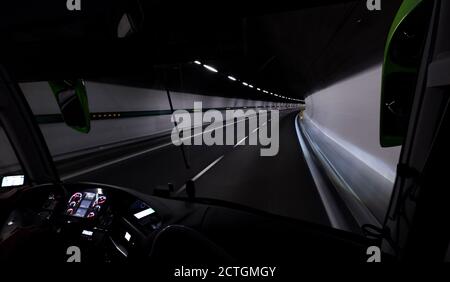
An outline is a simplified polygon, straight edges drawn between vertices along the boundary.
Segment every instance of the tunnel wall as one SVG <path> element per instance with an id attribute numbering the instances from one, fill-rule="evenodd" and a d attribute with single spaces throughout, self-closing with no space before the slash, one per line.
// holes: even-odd
<path id="1" fill-rule="evenodd" d="M 40 124 L 41 129 L 51 153 L 58 160 L 74 156 L 94 152 L 135 140 L 139 140 L 171 132 L 173 126 L 170 113 L 154 115 L 112 119 L 96 120 L 91 121 L 91 130 L 89 134 L 82 134 L 70 128 L 61 122 L 53 122 Z M 166 111 L 170 109 L 166 91 L 100 83 L 87 81 L 86 84 L 91 112 L 124 112 L 147 111 Z M 214 108 L 245 108 L 249 109 L 262 106 L 284 107 L 288 104 L 212 96 L 205 96 L 189 93 L 171 92 L 171 98 L 175 109 L 193 109 L 194 102 L 203 101 L 203 109 Z M 21 83 L 20 87 L 32 109 L 34 115 L 59 115 L 60 111 L 55 99 L 47 82 L 33 82 L 31 83 Z M 11 150 L 7 150 L 7 146 L 0 146 L 0 155 L 2 159 L 0 163 L 0 170 L 18 162 Z M 5 136 L 0 134 L 0 145 L 7 141 Z M 127 99 L 123 101 L 125 94 Z"/>
<path id="2" fill-rule="evenodd" d="M 381 65 L 377 65 L 315 93 L 310 95 L 305 99 L 306 109 L 303 115 L 303 123 L 305 130 L 326 158 L 334 171 L 339 175 L 355 195 L 357 201 L 361 201 L 378 220 L 382 222 L 389 202 L 396 173 L 396 167 L 401 149 L 400 147 L 382 148 L 379 143 L 379 131 L 381 84 Z"/>

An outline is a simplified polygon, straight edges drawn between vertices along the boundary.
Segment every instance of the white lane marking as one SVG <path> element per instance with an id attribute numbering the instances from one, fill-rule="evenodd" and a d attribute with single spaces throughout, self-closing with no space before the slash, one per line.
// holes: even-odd
<path id="1" fill-rule="evenodd" d="M 209 170 L 222 160 L 224 157 L 224 155 L 221 156 L 210 164 L 199 173 L 190 180 L 195 181 L 197 180 Z M 175 195 L 178 195 L 186 189 L 186 185 L 184 184 L 180 189 L 175 192 Z"/>
<path id="2" fill-rule="evenodd" d="M 107 162 L 97 165 L 72 173 L 61 176 L 61 180 L 65 181 L 69 179 L 83 175 L 94 171 L 100 169 L 122 162 L 154 151 L 160 149 L 173 145 L 173 142 L 162 144 L 142 151 Z M 234 121 L 216 128 L 200 133 L 202 134 L 208 132 L 234 124 L 250 119 L 257 118 L 258 114 L 251 117 L 245 117 L 242 119 L 235 122 Z M 248 136 L 241 140 L 234 147 L 245 140 Z M 188 136 L 181 139 L 187 138 L 191 138 L 195 136 Z M 266 122 L 261 126 L 264 126 L 268 123 Z M 272 121 L 268 118 L 268 122 Z"/>
<path id="3" fill-rule="evenodd" d="M 199 173 L 193 178 L 191 179 L 194 181 L 198 180 L 201 176 L 205 174 L 205 173 L 219 162 L 224 158 L 224 155 L 221 156 L 209 165 Z"/>
<path id="4" fill-rule="evenodd" d="M 69 174 L 62 176 L 60 179 L 64 181 L 75 177 L 89 173 L 96 170 L 100 169 L 119 163 L 139 156 L 168 146 L 173 145 L 173 144 L 174 143 L 170 142 L 168 143 L 162 144 L 142 151 L 129 155 L 119 158 L 94 166 Z"/>
<path id="5" fill-rule="evenodd" d="M 139 152 L 129 155 L 112 160 L 107 162 L 84 169 L 71 173 L 61 176 L 61 180 L 65 181 L 69 179 L 83 175 L 115 164 L 137 157 L 151 152 L 157 150 L 173 145 L 171 141 Z M 203 133 L 209 132 L 234 124 L 241 122 L 246 120 L 248 118 L 243 118 L 242 120 L 234 121 L 216 128 L 200 133 L 201 134 L 205 134 Z M 200 134 L 196 134 L 196 135 L 184 137 L 182 140 L 188 139 L 196 136 Z M 249 120 L 257 117 L 258 116 L 248 117 Z"/>
<path id="6" fill-rule="evenodd" d="M 226 155 L 223 155 L 221 156 L 210 164 L 204 169 L 190 180 L 195 181 L 196 181 L 202 176 L 209 170 L 222 160 L 225 156 Z M 259 129 L 259 127 L 247 136 L 242 139 L 236 144 L 235 144 L 233 148 L 235 148 L 243 142 L 254 132 Z M 174 193 L 176 194 L 174 195 L 178 195 L 186 189 L 186 185 L 184 185 Z"/>
<path id="7" fill-rule="evenodd" d="M 245 137 L 236 143 L 233 148 L 235 148 L 244 142 L 249 136 L 247 136 Z"/>
<path id="8" fill-rule="evenodd" d="M 214 128 L 209 130 L 205 131 L 192 135 L 191 135 L 181 138 L 181 140 L 184 140 L 201 135 L 205 133 L 208 133 L 217 130 L 221 128 L 227 127 L 227 126 L 239 123 L 247 120 L 247 117 L 244 118 L 235 122 L 231 122 L 227 124 L 220 126 Z M 256 116 L 251 116 L 253 117 L 248 117 L 248 120 L 251 120 L 258 117 Z"/>

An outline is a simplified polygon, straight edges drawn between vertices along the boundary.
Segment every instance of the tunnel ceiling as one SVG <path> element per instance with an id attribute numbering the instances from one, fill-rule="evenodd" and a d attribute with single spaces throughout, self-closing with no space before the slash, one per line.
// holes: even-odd
<path id="1" fill-rule="evenodd" d="M 298 1 L 294 3 L 279 1 L 275 4 L 264 4 L 260 1 L 206 1 L 146 1 L 84 1 L 84 9 L 79 13 L 68 12 L 59 1 L 38 2 L 24 10 L 20 0 L 4 7 L 0 13 L 0 33 L 5 43 L 0 59 L 18 80 L 33 80 L 78 77 L 150 87 L 169 87 L 175 90 L 193 91 L 211 95 L 232 96 L 262 99 L 255 91 L 235 84 L 192 63 L 195 59 L 217 68 L 221 74 L 235 76 L 256 86 L 294 98 L 300 98 L 374 64 L 381 62 L 385 40 L 391 23 L 401 1 L 382 1 L 382 11 L 367 11 L 366 1 Z M 124 11 L 128 11 L 138 23 L 139 31 L 128 39 L 118 41 L 115 37 L 118 20 Z"/>

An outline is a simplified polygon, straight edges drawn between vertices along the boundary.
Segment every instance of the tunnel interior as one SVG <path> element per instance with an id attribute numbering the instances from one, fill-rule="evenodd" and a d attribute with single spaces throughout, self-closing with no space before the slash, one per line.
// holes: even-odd
<path id="1" fill-rule="evenodd" d="M 198 60 L 249 83 L 292 98 L 301 99 L 312 93 L 381 61 L 388 30 L 401 1 L 390 1 L 383 4 L 383 11 L 368 11 L 365 1 L 302 1 L 297 4 L 256 2 L 218 1 L 213 5 L 204 0 L 187 4 L 182 1 L 115 1 L 107 5 L 103 0 L 85 4 L 87 8 L 74 15 L 53 1 L 43 4 L 26 4 L 28 9 L 20 9 L 22 2 L 8 3 L 1 18 L 0 32 L 4 40 L 4 62 L 19 81 L 47 80 L 59 77 L 81 77 L 92 80 L 163 89 L 168 85 L 172 90 L 193 92 L 205 95 L 229 96 L 254 99 L 261 93 L 233 85 L 230 81 L 195 68 L 192 62 Z M 117 39 L 117 26 L 123 12 L 133 15 L 138 27 L 136 34 L 124 39 Z M 266 95 L 265 99 L 276 101 L 277 97 Z"/>
<path id="2" fill-rule="evenodd" d="M 0 61 L 25 97 L 44 138 L 62 181 L 102 183 L 124 187 L 149 195 L 176 191 L 176 195 L 191 196 L 194 184 L 197 197 L 224 200 L 273 214 L 360 234 L 362 225 L 368 223 L 378 227 L 384 220 L 393 188 L 401 147 L 382 148 L 379 143 L 379 129 L 382 64 L 388 32 L 402 1 L 384 1 L 381 11 L 368 11 L 365 1 L 306 1 L 267 3 L 260 1 L 183 1 L 102 0 L 83 2 L 83 9 L 77 13 L 68 12 L 62 0 L 43 3 L 8 2 L 0 11 L 0 34 L 2 38 Z M 83 79 L 89 101 L 90 132 L 84 135 L 68 127 L 47 81 Z M 251 114 L 242 119 L 231 117 L 218 124 L 203 120 L 192 126 L 180 127 L 184 137 L 203 136 L 212 131 L 211 137 L 232 135 L 233 143 L 210 146 L 202 143 L 176 147 L 171 139 L 182 120 L 175 120 L 175 110 L 184 111 L 185 119 L 196 120 L 197 114 L 212 110 L 221 115 L 228 110 L 244 110 Z M 13 151 L 3 146 L 0 153 L 7 155 L 0 163 L 0 173 L 17 172 L 18 164 Z M 132 24 L 132 32 L 124 38 L 118 38 L 118 25 L 124 14 Z M 264 135 L 280 136 L 268 144 L 250 144 L 252 137 Z M 245 124 L 243 137 L 225 129 L 234 124 Z M 260 153 L 269 147 L 276 153 L 266 158 Z M 0 141 L 8 144 L 8 139 L 1 128 Z M 195 109 L 195 102 L 202 102 L 203 109 Z M 271 113 L 262 119 L 263 110 Z M 252 118 L 259 122 L 252 128 Z"/>

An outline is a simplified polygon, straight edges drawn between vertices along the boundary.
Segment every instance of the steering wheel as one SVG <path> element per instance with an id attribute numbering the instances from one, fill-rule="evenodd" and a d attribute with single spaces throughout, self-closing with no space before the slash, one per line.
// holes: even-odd
<path id="1" fill-rule="evenodd" d="M 56 259 L 58 251 L 58 215 L 62 213 L 67 200 L 67 191 L 62 185 L 56 184 L 47 184 L 37 186 L 24 188 L 17 192 L 15 196 L 10 198 L 9 209 L 3 212 L 4 214 L 1 218 L 6 219 L 1 226 L 0 233 L 0 261 L 12 261 L 19 260 L 23 262 L 25 260 L 38 261 Z"/>

